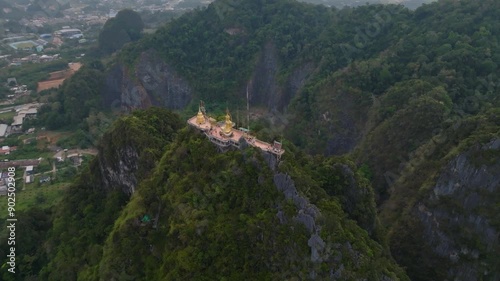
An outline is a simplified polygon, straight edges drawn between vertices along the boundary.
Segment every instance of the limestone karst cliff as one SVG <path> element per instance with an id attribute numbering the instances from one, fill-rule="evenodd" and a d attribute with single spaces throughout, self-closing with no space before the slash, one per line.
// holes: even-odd
<path id="1" fill-rule="evenodd" d="M 411 227 L 405 231 L 398 227 L 394 240 L 394 251 L 398 259 L 404 261 L 409 259 L 402 256 L 408 250 L 407 246 L 399 248 L 398 246 L 407 243 L 423 243 L 422 250 L 427 249 L 430 253 L 421 257 L 424 262 L 439 261 L 442 265 L 436 273 L 439 277 L 462 281 L 483 280 L 496 280 L 500 279 L 499 265 L 497 256 L 500 249 L 498 221 L 498 205 L 500 185 L 500 162 L 497 155 L 500 150 L 500 139 L 494 139 L 482 146 L 475 146 L 451 159 L 439 172 L 435 184 L 431 186 L 427 195 L 416 203 L 408 215 L 416 219 L 403 223 L 401 227 Z M 420 272 L 418 280 L 423 280 L 426 275 Z M 421 253 L 409 255 L 415 257 L 421 255 Z"/>
<path id="2" fill-rule="evenodd" d="M 149 51 L 141 54 L 136 64 L 132 69 L 120 63 L 112 67 L 107 76 L 103 93 L 103 98 L 106 105 L 115 108 L 121 108 L 128 111 L 135 109 L 144 109 L 153 106 L 159 106 L 171 109 L 183 109 L 190 103 L 193 97 L 193 90 L 186 79 L 182 77 L 170 66 L 165 62 L 161 60 L 155 52 Z"/>
<path id="3" fill-rule="evenodd" d="M 403 269 L 397 265 L 388 253 L 386 246 L 375 240 L 346 211 L 364 210 L 363 203 L 344 205 L 336 194 L 329 195 L 322 187 L 326 171 L 315 168 L 313 159 L 292 146 L 287 146 L 287 154 L 278 162 L 274 156 L 250 146 L 222 152 L 202 134 L 192 128 L 185 127 L 176 115 L 163 109 L 151 108 L 120 118 L 104 135 L 97 157 L 75 182 L 56 211 L 57 215 L 48 226 L 52 230 L 40 236 L 43 246 L 36 256 L 42 269 L 36 275 L 42 280 L 191 280 L 216 279 L 227 278 L 237 280 L 281 280 L 293 277 L 309 280 L 409 280 Z M 361 177 L 358 171 L 351 172 L 347 176 Z M 332 178 L 328 182 L 334 186 L 338 179 Z M 355 187 L 357 183 L 349 181 L 348 186 Z M 340 179 L 339 184 L 344 187 L 344 181 Z M 335 161 L 324 164 L 330 167 Z"/>

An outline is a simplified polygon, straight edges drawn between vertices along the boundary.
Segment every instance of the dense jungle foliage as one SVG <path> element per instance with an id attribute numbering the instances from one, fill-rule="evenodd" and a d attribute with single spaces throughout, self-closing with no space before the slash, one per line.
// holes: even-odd
<path id="1" fill-rule="evenodd" d="M 138 161 L 137 174 L 141 181 L 135 194 L 130 198 L 115 190 L 103 190 L 99 165 L 102 161 L 94 160 L 68 191 L 63 202 L 53 210 L 31 210 L 21 215 L 26 232 L 20 233 L 18 241 L 24 244 L 18 248 L 19 271 L 16 275 L 4 274 L 2 280 L 211 280 L 217 279 L 238 280 L 244 279 L 273 280 L 299 276 L 306 279 L 313 271 L 316 276 L 324 278 L 337 271 L 345 280 L 390 278 L 394 280 L 409 280 L 402 269 L 391 258 L 377 224 L 373 194 L 368 179 L 349 159 L 313 159 L 291 145 L 289 153 L 277 170 L 268 164 L 265 155 L 253 148 L 221 153 L 201 134 L 190 128 L 181 129 L 179 117 L 167 111 L 153 108 L 146 111 L 137 111 L 130 116 L 119 119 L 103 137 L 100 157 L 112 159 L 115 155 L 105 151 L 117 151 L 124 147 L 133 147 L 144 161 Z M 310 232 L 295 217 L 300 213 L 296 206 L 279 191 L 273 182 L 274 175 L 280 172 L 290 175 L 299 193 L 318 208 L 317 229 L 327 248 L 323 253 L 320 262 L 310 261 Z M 276 212 L 282 212 L 284 216 L 279 219 Z M 6 248 L 2 247 L 0 251 L 5 254 Z M 380 241 L 374 241 L 368 233 Z M 359 194 L 352 194 L 355 188 Z"/>
<path id="2" fill-rule="evenodd" d="M 457 197 L 449 196 L 436 199 L 434 187 L 449 163 L 462 154 L 475 166 L 458 173 L 475 174 L 499 165 L 498 149 L 479 149 L 484 145 L 500 138 L 500 78 L 497 73 L 500 62 L 500 2 L 495 0 L 473 1 L 442 0 L 411 11 L 399 5 L 369 5 L 352 8 L 337 9 L 285 0 L 220 0 L 180 17 L 137 42 L 125 45 L 114 57 L 115 63 L 125 64 L 134 79 L 134 68 L 141 53 L 152 50 L 191 85 L 195 93 L 189 111 L 202 98 L 210 110 L 221 104 L 244 108 L 246 86 L 260 74 L 276 84 L 268 96 L 251 99 L 251 107 L 274 113 L 284 121 L 278 127 L 275 120 L 259 120 L 260 136 L 284 136 L 285 156 L 277 170 L 271 169 L 265 156 L 251 148 L 221 153 L 201 135 L 183 126 L 179 118 L 157 109 L 119 119 L 102 140 L 99 158 L 77 179 L 61 205 L 51 210 L 33 210 L 19 215 L 39 219 L 26 221 L 25 246 L 20 248 L 19 280 L 277 280 L 337 277 L 341 280 L 452 280 L 460 277 L 464 269 L 469 275 L 460 280 L 493 280 L 500 275 L 497 254 L 500 244 L 487 239 L 499 233 L 497 192 L 466 190 L 466 194 L 481 198 L 483 205 L 468 211 Z M 53 103 L 41 109 L 39 121 L 53 128 L 81 125 L 82 130 L 90 130 L 107 119 L 99 114 L 106 71 L 102 64 L 92 62 L 47 98 Z M 300 211 L 276 189 L 274 178 L 277 172 L 291 177 L 300 195 L 316 206 L 322 214 L 315 222 L 328 251 L 319 262 L 311 262 L 310 234 L 305 226 L 294 219 Z M 113 151 L 126 151 L 138 160 L 131 173 L 138 178 L 136 192 L 129 198 L 117 186 L 104 188 L 102 177 L 107 168 L 113 171 L 128 163 L 124 156 Z M 449 254 L 435 254 L 442 244 L 430 239 L 433 227 L 420 214 L 446 216 L 445 223 L 435 222 L 449 249 L 456 247 L 457 260 Z M 469 220 L 488 227 L 454 226 L 453 220 Z M 500 179 L 492 173 L 487 175 L 485 182 L 494 183 Z M 99 166 L 112 161 L 115 165 Z"/>

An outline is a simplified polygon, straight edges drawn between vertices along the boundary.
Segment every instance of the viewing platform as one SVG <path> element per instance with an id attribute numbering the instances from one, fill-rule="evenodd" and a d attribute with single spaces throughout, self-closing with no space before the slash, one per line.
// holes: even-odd
<path id="1" fill-rule="evenodd" d="M 255 147 L 275 155 L 280 159 L 285 151 L 282 147 L 281 143 L 276 141 L 272 144 L 260 140 L 251 135 L 243 129 L 234 129 L 234 124 L 231 120 L 231 117 L 228 110 L 226 114 L 225 121 L 220 122 L 216 122 L 216 120 L 207 116 L 202 103 L 201 102 L 199 109 L 198 114 L 188 119 L 187 123 L 191 126 L 196 128 L 204 133 L 210 141 L 222 148 L 232 147 L 239 148 L 242 138 L 251 146 Z"/>

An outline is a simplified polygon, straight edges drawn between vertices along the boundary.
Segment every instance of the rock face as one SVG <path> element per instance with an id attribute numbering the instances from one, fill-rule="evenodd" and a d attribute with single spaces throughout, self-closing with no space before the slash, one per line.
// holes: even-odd
<path id="1" fill-rule="evenodd" d="M 281 93 L 280 99 L 278 104 L 277 109 L 281 111 L 285 111 L 287 106 L 290 102 L 295 96 L 303 87 L 308 80 L 314 72 L 315 68 L 314 64 L 310 63 L 305 64 L 300 66 L 293 71 L 288 78 L 285 86 Z"/>
<path id="2" fill-rule="evenodd" d="M 294 181 L 289 175 L 281 173 L 276 173 L 273 178 L 274 184 L 279 191 L 283 193 L 286 201 L 293 203 L 298 212 L 290 219 L 305 227 L 309 236 L 307 244 L 310 250 L 310 255 L 309 260 L 312 265 L 309 272 L 309 279 L 314 280 L 347 280 L 348 277 L 344 273 L 345 268 L 344 263 L 347 258 L 356 268 L 359 268 L 363 262 L 363 254 L 354 248 L 350 241 L 339 243 L 332 243 L 331 237 L 321 237 L 323 215 L 318 207 L 310 202 L 306 197 L 300 194 L 295 185 Z M 281 223 L 286 223 L 290 220 L 280 209 L 276 215 Z M 389 277 L 384 275 L 379 280 L 394 280 Z M 323 272 L 327 267 L 328 276 L 319 273 Z"/>
<path id="3" fill-rule="evenodd" d="M 274 182 L 278 190 L 282 192 L 285 196 L 285 200 L 291 200 L 297 208 L 298 212 L 295 218 L 296 220 L 305 226 L 308 231 L 312 234 L 318 233 L 320 229 L 316 224 L 315 220 L 317 219 L 320 214 L 319 209 L 314 205 L 309 203 L 307 199 L 299 194 L 296 188 L 292 179 L 287 175 L 279 173 L 274 176 Z"/>
<path id="4" fill-rule="evenodd" d="M 341 155 L 349 152 L 353 150 L 362 138 L 361 132 L 357 127 L 351 113 L 349 112 L 350 106 L 345 103 L 338 103 L 342 105 L 342 108 L 336 117 L 338 123 L 329 123 L 328 129 L 329 131 L 328 135 L 330 137 L 327 143 L 326 155 Z M 324 114 L 328 115 L 328 111 Z"/>
<path id="5" fill-rule="evenodd" d="M 146 51 L 141 54 L 133 69 L 129 69 L 121 63 L 114 65 L 110 70 L 106 79 L 102 96 L 105 106 L 129 111 L 133 109 L 142 109 L 154 106 L 164 107 L 170 109 L 183 109 L 195 98 L 193 89 L 185 78 L 179 75 L 176 70 L 160 59 L 154 51 Z M 263 106 L 271 111 L 284 111 L 292 99 L 300 90 L 314 70 L 314 66 L 311 62 L 300 66 L 293 70 L 283 85 L 279 84 L 276 77 L 280 69 L 276 49 L 273 43 L 269 42 L 263 47 L 261 55 L 254 69 L 254 73 L 241 95 L 242 100 L 246 98 L 246 89 L 248 89 L 250 103 L 254 106 Z"/>
<path id="6" fill-rule="evenodd" d="M 138 183 L 153 170 L 161 156 L 157 151 L 164 148 L 166 144 L 172 141 L 178 130 L 185 126 L 177 115 L 167 110 L 159 108 L 152 108 L 146 111 L 138 110 L 127 116 L 116 120 L 112 126 L 102 137 L 98 145 L 98 154 L 92 168 L 101 180 L 97 185 L 102 187 L 105 191 L 114 190 L 119 190 L 130 196 L 135 192 Z"/>
<path id="7" fill-rule="evenodd" d="M 499 240 L 498 207 L 500 187 L 500 159 L 496 156 L 500 148 L 500 139 L 496 139 L 481 147 L 475 147 L 451 160 L 441 173 L 428 198 L 416 205 L 413 211 L 423 227 L 423 240 L 427 242 L 438 256 L 449 259 L 450 265 L 447 273 L 449 280 L 463 281 L 484 280 L 500 280 L 500 269 L 498 259 L 498 254 L 500 250 Z"/>
<path id="8" fill-rule="evenodd" d="M 252 105 L 264 105 L 268 108 L 271 108 L 278 103 L 279 98 L 278 91 L 278 86 L 276 80 L 276 75 L 278 71 L 278 61 L 275 47 L 272 43 L 268 43 L 263 49 L 260 59 L 255 69 L 253 77 L 250 82 L 249 87 L 249 100 Z"/>
<path id="9" fill-rule="evenodd" d="M 359 226 L 366 230 L 370 235 L 374 232 L 376 225 L 376 208 L 373 200 L 374 196 L 373 192 L 369 186 L 361 182 L 359 178 L 357 179 L 353 170 L 347 164 L 335 164 L 334 169 L 339 171 L 343 181 L 346 185 L 343 190 L 343 194 L 340 196 L 342 205 L 345 212 L 359 224 Z"/>
<path id="10" fill-rule="evenodd" d="M 310 235 L 307 245 L 310 247 L 311 253 L 310 261 L 313 263 L 320 263 L 324 260 L 328 259 L 329 255 L 326 253 L 325 248 L 326 244 L 319 234 L 321 227 L 315 222 L 321 214 L 318 208 L 312 204 L 304 197 L 299 194 L 291 177 L 282 173 L 278 173 L 274 175 L 274 183 L 277 189 L 284 194 L 286 200 L 292 201 L 297 209 L 297 214 L 293 219 L 304 226 Z M 316 273 L 313 269 L 310 273 L 310 279 L 316 279 Z M 284 222 L 283 215 L 279 210 L 277 215 L 281 222 Z"/>
<path id="11" fill-rule="evenodd" d="M 271 111 L 277 111 L 284 112 L 292 99 L 302 88 L 310 76 L 313 72 L 315 68 L 312 63 L 306 63 L 294 69 L 288 77 L 284 85 L 280 85 L 277 80 L 277 75 L 280 70 L 279 65 L 276 47 L 273 43 L 268 42 L 263 49 L 259 60 L 254 70 L 254 73 L 248 85 L 250 103 L 255 106 L 264 106 Z"/>
<path id="12" fill-rule="evenodd" d="M 164 62 L 152 51 L 148 51 L 141 54 L 133 70 L 130 70 L 121 64 L 118 64 L 113 67 L 107 76 L 104 90 L 104 101 L 106 106 L 117 107 L 127 110 L 142 108 L 147 108 L 151 106 L 158 106 L 170 109 L 183 109 L 190 102 L 193 97 L 193 91 L 187 81 L 182 77 L 172 68 Z"/>
<path id="13" fill-rule="evenodd" d="M 131 196 L 135 191 L 138 181 L 136 177 L 136 172 L 138 169 L 138 162 L 139 157 L 138 153 L 134 148 L 129 146 L 130 147 L 125 147 L 112 151 L 106 151 L 106 149 L 100 149 L 98 159 L 102 182 L 104 186 L 104 189 L 109 190 L 118 189 L 129 196 Z M 110 157 L 105 157 L 110 153 L 114 154 Z"/>

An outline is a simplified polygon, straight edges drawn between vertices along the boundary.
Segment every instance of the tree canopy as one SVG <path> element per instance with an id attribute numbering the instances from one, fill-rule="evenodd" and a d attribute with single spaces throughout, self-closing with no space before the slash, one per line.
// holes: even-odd
<path id="1" fill-rule="evenodd" d="M 100 33 L 98 38 L 99 48 L 106 54 L 112 53 L 118 50 L 124 45 L 129 42 L 136 41 L 141 38 L 141 33 L 144 27 L 144 24 L 139 13 L 129 9 L 125 9 L 119 11 L 115 17 L 108 20 L 105 24 Z"/>

